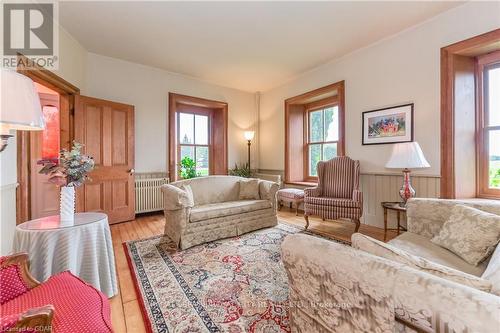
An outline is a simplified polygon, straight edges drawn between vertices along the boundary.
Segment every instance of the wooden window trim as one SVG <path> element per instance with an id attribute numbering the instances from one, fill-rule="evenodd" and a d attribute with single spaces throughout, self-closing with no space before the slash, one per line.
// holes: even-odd
<path id="1" fill-rule="evenodd" d="M 488 135 L 491 130 L 500 130 L 500 125 L 494 126 L 489 126 L 485 124 L 488 117 L 488 108 L 486 102 L 487 98 L 484 82 L 485 82 L 484 71 L 490 68 L 500 68 L 500 51 L 496 51 L 482 56 L 477 57 L 476 68 L 476 94 L 477 98 L 476 127 L 476 176 L 477 197 L 493 199 L 500 199 L 500 189 L 493 189 L 488 186 L 489 180 L 489 158 L 487 146 L 488 146 Z"/>
<path id="2" fill-rule="evenodd" d="M 183 95 L 169 92 L 168 115 L 168 126 L 169 130 L 168 139 L 167 163 L 169 171 L 169 176 L 172 181 L 178 180 L 177 169 L 177 163 L 178 159 L 177 152 L 177 128 L 176 113 L 189 109 L 195 112 L 212 112 L 212 125 L 210 138 L 212 141 L 212 157 L 211 162 L 212 174 L 219 175 L 227 175 L 228 169 L 228 103 Z"/>
<path id="3" fill-rule="evenodd" d="M 441 74 L 440 78 L 441 94 L 441 112 L 440 119 L 441 141 L 440 145 L 441 150 L 440 185 L 440 197 L 450 199 L 456 198 L 455 182 L 455 130 L 454 125 L 455 121 L 454 108 L 454 64 L 454 55 L 461 55 L 473 57 L 493 51 L 496 46 L 500 40 L 500 28 L 492 31 L 441 48 Z"/>
<path id="4" fill-rule="evenodd" d="M 317 183 L 317 177 L 306 177 L 307 161 L 308 152 L 306 148 L 307 138 L 307 130 L 305 126 L 307 115 L 307 109 L 320 108 L 330 104 L 336 103 L 339 107 L 339 143 L 337 147 L 338 156 L 345 156 L 345 81 L 341 81 L 316 89 L 294 97 L 289 98 L 284 101 L 285 117 L 285 178 L 284 182 L 287 184 L 312 184 Z M 302 135 L 297 135 L 297 130 L 300 130 Z M 302 160 L 301 164 L 296 162 Z"/>

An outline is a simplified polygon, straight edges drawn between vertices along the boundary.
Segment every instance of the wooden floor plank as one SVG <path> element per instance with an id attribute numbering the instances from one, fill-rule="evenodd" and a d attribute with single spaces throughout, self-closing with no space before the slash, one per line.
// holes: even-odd
<path id="1" fill-rule="evenodd" d="M 120 290 L 120 294 L 111 299 L 112 320 L 115 332 L 120 333 L 128 333 L 145 332 L 145 327 L 132 278 L 128 265 L 123 247 L 122 242 L 131 240 L 147 238 L 157 235 L 163 234 L 164 220 L 163 214 L 147 214 L 149 215 L 139 216 L 135 220 L 127 222 L 111 225 L 111 231 Z M 311 217 L 309 229 L 312 232 L 339 239 L 348 240 L 354 231 L 354 223 L 347 221 L 323 221 L 319 218 Z M 279 219 L 285 222 L 301 227 L 305 227 L 305 222 L 303 217 L 299 211 L 299 216 L 295 216 L 295 211 L 284 207 L 278 214 Z M 383 229 L 361 224 L 359 232 L 380 240 L 384 239 L 384 233 Z M 396 232 L 390 230 L 387 237 L 388 241 L 396 236 Z"/>

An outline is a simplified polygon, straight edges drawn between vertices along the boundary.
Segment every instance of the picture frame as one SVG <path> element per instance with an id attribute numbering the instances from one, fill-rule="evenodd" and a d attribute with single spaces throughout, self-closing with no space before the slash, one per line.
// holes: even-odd
<path id="1" fill-rule="evenodd" d="M 410 103 L 368 111 L 362 112 L 362 145 L 389 144 L 414 141 L 414 103 Z"/>

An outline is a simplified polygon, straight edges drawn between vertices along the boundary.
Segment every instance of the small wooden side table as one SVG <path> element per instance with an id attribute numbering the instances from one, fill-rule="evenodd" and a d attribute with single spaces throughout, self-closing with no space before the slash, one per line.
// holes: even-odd
<path id="1" fill-rule="evenodd" d="M 401 212 L 405 213 L 406 215 L 406 210 L 407 210 L 405 206 L 401 206 L 399 202 L 382 202 L 381 204 L 384 210 L 384 241 L 386 241 L 387 233 L 388 230 L 397 230 L 397 235 L 401 234 L 400 233 L 400 230 L 406 231 L 407 229 L 402 225 L 401 224 Z M 388 210 L 393 210 L 397 212 L 397 228 L 395 229 L 388 229 L 387 226 L 387 220 Z"/>

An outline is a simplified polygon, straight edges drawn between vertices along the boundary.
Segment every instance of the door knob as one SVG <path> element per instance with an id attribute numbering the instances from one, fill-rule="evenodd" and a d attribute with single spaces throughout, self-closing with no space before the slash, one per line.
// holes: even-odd
<path id="1" fill-rule="evenodd" d="M 131 175 L 135 174 L 135 169 L 131 168 L 133 169 L 128 170 L 129 174 Z"/>

